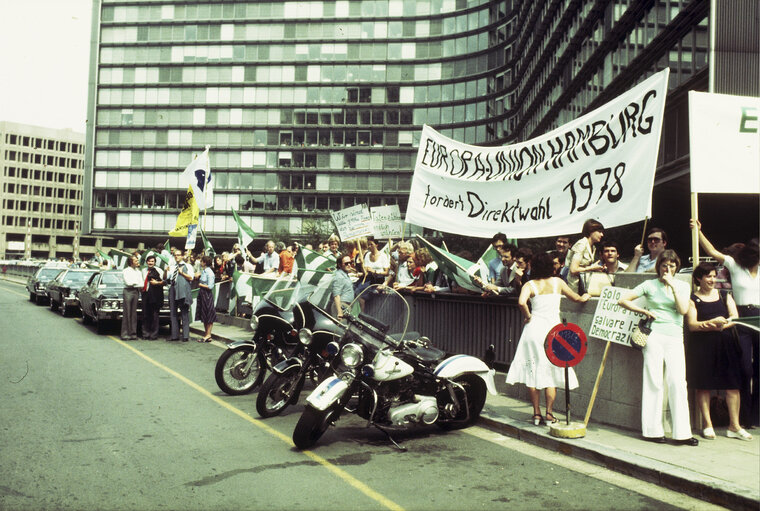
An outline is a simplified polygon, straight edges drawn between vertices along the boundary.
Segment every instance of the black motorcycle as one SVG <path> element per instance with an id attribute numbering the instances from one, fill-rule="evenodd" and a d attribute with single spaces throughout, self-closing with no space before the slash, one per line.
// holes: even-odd
<path id="1" fill-rule="evenodd" d="M 306 326 L 301 329 L 298 336 L 301 346 L 290 358 L 283 360 L 274 366 L 271 373 L 259 390 L 256 403 L 256 409 L 260 416 L 266 418 L 280 414 L 287 406 L 297 403 L 305 381 L 309 377 L 316 385 L 332 373 L 330 362 L 332 358 L 331 353 L 337 353 L 337 342 L 342 335 L 342 331 L 326 311 L 330 293 L 314 292 L 307 301 L 299 302 L 299 308 Z M 329 344 L 335 345 L 330 350 Z"/>
<path id="2" fill-rule="evenodd" d="M 341 324 L 343 335 L 338 346 L 328 344 L 336 354 L 334 375 L 325 379 L 306 399 L 306 407 L 293 432 L 293 441 L 297 448 L 304 449 L 314 445 L 330 425 L 335 423 L 344 410 L 355 413 L 380 430 L 396 445 L 388 430 L 435 424 L 445 430 L 464 428 L 474 423 L 478 418 L 486 400 L 486 392 L 497 394 L 493 379 L 494 371 L 478 358 L 467 355 L 450 355 L 431 346 L 429 339 L 408 331 L 409 307 L 404 298 L 390 288 L 372 286 L 366 290 L 365 313 L 344 312 L 345 323 Z"/>
<path id="3" fill-rule="evenodd" d="M 301 344 L 298 339 L 298 329 L 311 325 L 311 314 L 308 318 L 301 303 L 313 292 L 313 286 L 308 288 L 289 278 L 276 280 L 268 292 L 253 309 L 250 324 L 253 334 L 251 340 L 232 342 L 218 359 L 215 368 L 215 380 L 222 391 L 230 395 L 243 395 L 251 392 L 261 384 L 267 371 L 282 361 L 291 358 L 300 348 Z"/>

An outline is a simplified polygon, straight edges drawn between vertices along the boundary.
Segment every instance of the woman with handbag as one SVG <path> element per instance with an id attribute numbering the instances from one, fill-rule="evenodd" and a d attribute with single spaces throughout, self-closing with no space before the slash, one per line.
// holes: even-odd
<path id="1" fill-rule="evenodd" d="M 715 286 L 716 280 L 716 268 L 712 263 L 702 262 L 694 270 L 692 279 L 699 288 L 691 297 L 687 319 L 689 334 L 686 354 L 687 380 L 690 387 L 696 389 L 697 402 L 703 417 L 703 429 L 702 436 L 707 439 L 716 439 L 710 412 L 710 398 L 711 390 L 725 390 L 730 424 L 727 433 L 727 437 L 750 441 L 753 437 L 743 429 L 739 422 L 741 375 L 741 351 L 732 319 L 738 317 L 736 305 L 730 294 L 723 296 Z"/>
<path id="2" fill-rule="evenodd" d="M 688 407 L 683 336 L 683 317 L 689 310 L 689 284 L 673 279 L 682 264 L 674 250 L 665 250 L 658 258 L 656 264 L 658 278 L 644 281 L 619 300 L 618 304 L 630 310 L 644 315 L 652 319 L 651 333 L 643 350 L 642 412 L 641 417 L 642 433 L 645 440 L 657 443 L 666 443 L 662 418 L 663 404 L 663 364 L 665 368 L 665 382 L 668 386 L 669 402 L 672 424 L 672 439 L 676 445 L 698 446 L 698 440 L 692 437 Z M 640 297 L 646 299 L 646 309 L 632 303 Z"/>

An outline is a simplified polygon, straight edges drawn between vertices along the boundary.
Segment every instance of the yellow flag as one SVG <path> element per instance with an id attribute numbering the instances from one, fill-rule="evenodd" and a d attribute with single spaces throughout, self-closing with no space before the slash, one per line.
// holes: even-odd
<path id="1" fill-rule="evenodd" d="M 188 233 L 188 225 L 194 224 L 198 224 L 199 218 L 199 208 L 194 197 L 192 187 L 189 185 L 183 207 L 181 212 L 180 212 L 174 229 L 168 232 L 169 236 L 176 237 L 186 237 Z"/>

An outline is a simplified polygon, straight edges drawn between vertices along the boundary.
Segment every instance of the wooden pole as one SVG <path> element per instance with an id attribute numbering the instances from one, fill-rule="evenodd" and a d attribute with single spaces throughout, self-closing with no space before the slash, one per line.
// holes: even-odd
<path id="1" fill-rule="evenodd" d="M 602 360 L 600 365 L 595 383 L 584 420 L 584 426 L 588 425 L 595 400 L 603 373 L 611 342 L 607 341 L 604 352 Z"/>
<path id="2" fill-rule="evenodd" d="M 648 217 L 646 217 L 644 223 L 642 234 L 641 242 L 640 244 L 642 247 L 642 249 L 646 248 L 646 234 L 648 219 Z"/>
<path id="3" fill-rule="evenodd" d="M 695 268 L 699 263 L 699 229 L 695 227 L 691 232 L 692 238 L 692 268 Z M 691 192 L 691 217 L 695 223 L 698 222 L 698 194 L 695 192 Z"/>

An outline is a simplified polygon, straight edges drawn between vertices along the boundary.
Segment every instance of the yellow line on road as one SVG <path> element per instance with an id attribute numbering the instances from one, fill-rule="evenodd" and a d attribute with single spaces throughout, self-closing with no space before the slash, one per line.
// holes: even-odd
<path id="1" fill-rule="evenodd" d="M 155 366 L 171 375 L 224 408 L 280 440 L 292 448 L 294 444 L 291 438 L 274 429 L 263 422 L 252 417 L 248 414 L 221 399 L 186 377 L 146 355 L 132 346 L 113 336 L 107 337 L 133 352 Z M 351 486 L 388 509 L 396 511 L 403 511 L 402 507 L 369 487 L 343 470 L 311 451 L 303 450 L 301 453 L 328 470 Z"/>

